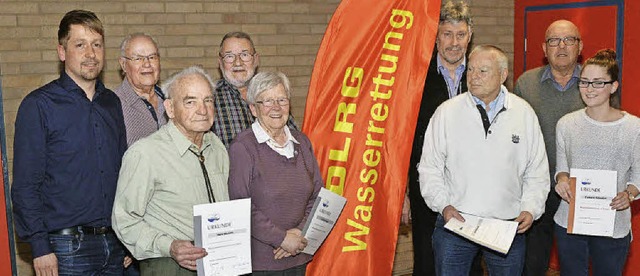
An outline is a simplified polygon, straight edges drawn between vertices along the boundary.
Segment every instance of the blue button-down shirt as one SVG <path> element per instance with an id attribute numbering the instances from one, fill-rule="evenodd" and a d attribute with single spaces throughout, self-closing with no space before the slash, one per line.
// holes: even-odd
<path id="1" fill-rule="evenodd" d="M 487 106 L 483 101 L 476 97 L 472 95 L 473 99 L 477 105 L 481 105 L 486 112 L 489 120 L 491 124 L 499 112 L 504 106 L 505 96 L 506 98 L 506 93 L 509 93 L 504 85 L 501 85 L 500 90 L 497 97 Z"/>
<path id="2" fill-rule="evenodd" d="M 437 69 L 439 73 L 443 76 L 445 81 L 447 85 L 448 90 L 449 98 L 452 98 L 459 94 L 466 91 L 461 91 L 461 85 L 460 85 L 463 73 L 466 69 L 466 57 L 463 57 L 463 61 L 460 65 L 456 67 L 455 72 L 455 79 L 450 76 L 448 69 L 445 68 L 440 56 L 439 52 L 436 58 L 437 62 Z"/>
<path id="3" fill-rule="evenodd" d="M 544 70 L 542 74 L 540 82 L 542 83 L 548 80 L 550 80 L 551 81 L 553 86 L 559 91 L 563 92 L 567 90 L 579 80 L 580 76 L 581 69 L 581 65 L 577 65 L 572 73 L 572 75 L 570 79 L 564 87 L 554 79 L 552 74 L 550 65 L 547 65 Z"/>
<path id="4" fill-rule="evenodd" d="M 49 232 L 73 226 L 110 226 L 112 208 L 122 156 L 126 148 L 126 137 L 121 105 L 117 96 L 98 80 L 94 97 L 90 102 L 84 91 L 63 71 L 60 78 L 32 92 L 23 99 L 18 111 L 15 126 L 14 155 L 14 181 L 12 187 L 12 196 L 16 230 L 20 238 L 31 243 L 33 258 L 51 253 L 48 236 Z"/>

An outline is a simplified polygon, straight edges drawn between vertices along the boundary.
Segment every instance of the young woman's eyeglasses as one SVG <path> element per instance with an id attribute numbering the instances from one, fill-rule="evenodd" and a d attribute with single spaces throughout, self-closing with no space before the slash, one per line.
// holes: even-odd
<path id="1" fill-rule="evenodd" d="M 578 83 L 578 87 L 581 88 L 588 88 L 589 84 L 590 85 L 594 88 L 601 88 L 605 87 L 605 85 L 614 83 L 616 81 L 591 81 L 579 80 Z"/>

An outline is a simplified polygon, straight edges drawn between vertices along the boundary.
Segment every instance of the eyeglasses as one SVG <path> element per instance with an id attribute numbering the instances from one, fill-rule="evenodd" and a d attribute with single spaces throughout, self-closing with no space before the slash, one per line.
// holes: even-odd
<path id="1" fill-rule="evenodd" d="M 591 84 L 592 87 L 595 88 L 601 88 L 605 87 L 605 85 L 614 83 L 616 81 L 589 81 L 579 80 L 578 83 L 578 87 L 581 88 L 589 88 L 587 87 Z"/>
<path id="2" fill-rule="evenodd" d="M 580 38 L 571 36 L 567 37 L 561 38 L 548 38 L 546 41 L 547 45 L 551 47 L 558 47 L 561 41 L 567 46 L 572 46 L 576 44 L 576 42 L 580 41 Z"/>
<path id="3" fill-rule="evenodd" d="M 147 61 L 151 63 L 153 63 L 159 61 L 159 54 L 155 53 L 147 56 L 138 56 L 140 55 L 129 57 L 125 56 L 121 56 L 124 58 L 132 62 L 137 64 L 141 64 Z"/>
<path id="4" fill-rule="evenodd" d="M 224 62 L 229 64 L 234 63 L 237 57 L 238 57 L 244 62 L 249 62 L 253 60 L 255 54 L 251 54 L 248 52 L 242 52 L 238 54 L 228 53 L 227 53 L 223 55 L 221 54 L 220 56 L 223 60 Z"/>
<path id="5" fill-rule="evenodd" d="M 261 101 L 256 101 L 257 104 L 261 104 L 265 107 L 270 108 L 270 107 L 274 107 L 276 103 L 280 106 L 285 106 L 289 105 L 290 99 L 288 98 L 280 98 L 276 99 L 272 99 Z"/>

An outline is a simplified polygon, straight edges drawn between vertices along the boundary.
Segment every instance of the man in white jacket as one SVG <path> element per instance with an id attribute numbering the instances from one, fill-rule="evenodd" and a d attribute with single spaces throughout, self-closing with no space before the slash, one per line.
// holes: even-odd
<path id="1" fill-rule="evenodd" d="M 544 211 L 544 204 L 549 190 L 548 165 L 544 142 L 536 114 L 526 102 L 508 91 L 502 84 L 508 76 L 508 60 L 502 49 L 489 45 L 481 45 L 474 48 L 469 57 L 467 81 L 469 91 L 446 101 L 436 111 L 426 132 L 421 159 L 418 167 L 421 192 L 428 206 L 439 214 L 433 236 L 433 243 L 437 274 L 467 275 L 475 254 L 482 250 L 488 268 L 494 275 L 521 275 L 524 266 L 525 240 L 523 234 Z M 519 223 L 518 232 L 509 252 L 505 255 L 481 246 L 444 229 L 443 225 L 452 218 L 465 221 L 461 213 L 484 217 L 515 221 Z"/>

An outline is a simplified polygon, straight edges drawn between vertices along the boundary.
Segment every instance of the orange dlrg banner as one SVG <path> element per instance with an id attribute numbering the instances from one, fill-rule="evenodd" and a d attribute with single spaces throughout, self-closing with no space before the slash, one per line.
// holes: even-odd
<path id="1" fill-rule="evenodd" d="M 391 275 L 413 137 L 426 74 L 434 45 L 441 1 L 423 0 L 377 0 L 343 0 L 332 17 L 317 55 L 307 100 L 303 130 L 312 141 L 326 188 L 347 198 L 347 203 L 333 230 L 308 267 L 309 275 Z"/>

